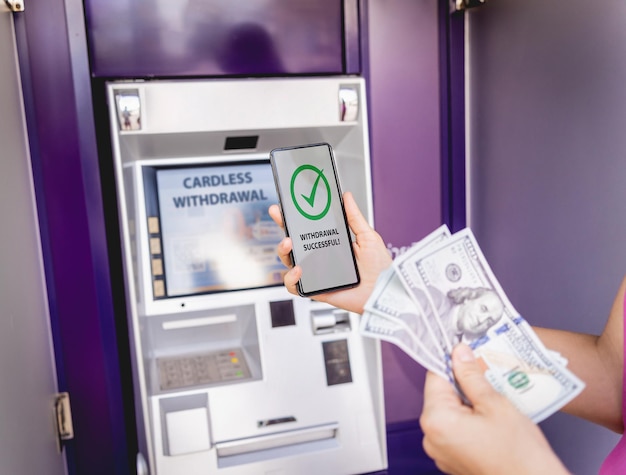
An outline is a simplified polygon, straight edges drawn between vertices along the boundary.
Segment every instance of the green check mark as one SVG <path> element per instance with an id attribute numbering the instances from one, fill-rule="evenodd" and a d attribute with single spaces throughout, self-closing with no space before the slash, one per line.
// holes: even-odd
<path id="1" fill-rule="evenodd" d="M 298 167 L 293 173 L 291 177 L 290 188 L 290 192 L 293 204 L 299 213 L 304 217 L 311 220 L 320 220 L 327 214 L 330 208 L 332 199 L 331 196 L 331 189 L 328 181 L 321 170 L 314 166 L 309 164 L 305 164 Z M 323 210 L 316 214 L 310 214 L 310 210 L 313 206 L 317 196 L 318 189 L 326 187 L 326 203 Z M 296 186 L 297 178 L 303 173 L 307 174 L 313 171 L 316 175 L 315 180 L 309 195 L 308 196 L 300 192 L 308 189 L 308 177 L 303 180 L 302 186 Z M 306 210 L 302 208 L 298 202 L 302 198 L 307 203 Z M 320 179 L 324 183 L 320 186 Z M 296 193 L 296 188 L 300 189 Z M 320 200 L 318 198 L 318 207 Z M 307 182 L 307 186 L 303 185 Z M 320 193 L 324 194 L 322 190 Z"/>
<path id="2" fill-rule="evenodd" d="M 318 187 L 318 185 L 323 173 L 323 168 L 322 170 L 318 170 L 318 175 L 313 185 L 310 196 L 307 197 L 306 195 L 302 194 L 301 195 L 312 208 L 314 205 L 315 198 Z"/>

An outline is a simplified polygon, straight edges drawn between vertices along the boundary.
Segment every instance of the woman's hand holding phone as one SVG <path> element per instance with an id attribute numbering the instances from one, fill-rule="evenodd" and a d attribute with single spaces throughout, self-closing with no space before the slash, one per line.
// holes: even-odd
<path id="1" fill-rule="evenodd" d="M 392 259 L 381 236 L 371 227 L 360 211 L 351 193 L 347 191 L 343 196 L 344 205 L 348 224 L 356 239 L 352 244 L 354 251 L 361 279 L 360 284 L 356 287 L 319 294 L 312 296 L 312 299 L 330 304 L 359 314 L 363 312 L 363 307 L 374 288 L 377 279 L 381 272 L 391 265 Z M 292 267 L 291 255 L 292 249 L 292 243 L 290 237 L 285 237 L 277 247 L 277 253 L 284 265 L 292 268 L 285 274 L 284 281 L 285 286 L 290 293 L 298 296 L 297 284 L 302 274 L 302 269 L 298 266 Z M 278 225 L 283 226 L 282 215 L 279 205 L 272 205 L 269 209 L 269 214 Z"/>

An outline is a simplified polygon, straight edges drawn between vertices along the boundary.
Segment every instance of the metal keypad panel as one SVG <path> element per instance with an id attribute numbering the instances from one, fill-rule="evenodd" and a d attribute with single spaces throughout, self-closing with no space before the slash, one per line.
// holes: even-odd
<path id="1" fill-rule="evenodd" d="M 238 380 L 251 379 L 251 374 L 243 354 L 240 348 L 222 350 L 214 352 L 157 359 L 160 389 L 167 390 L 214 384 Z"/>

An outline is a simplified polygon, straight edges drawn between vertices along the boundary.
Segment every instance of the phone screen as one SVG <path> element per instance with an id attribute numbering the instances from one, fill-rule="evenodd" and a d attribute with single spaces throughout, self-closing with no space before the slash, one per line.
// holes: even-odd
<path id="1" fill-rule="evenodd" d="M 293 262 L 302 267 L 302 275 L 298 285 L 298 292 L 304 296 L 356 286 L 360 281 L 346 217 L 331 146 L 325 143 L 273 149 L 269 155 L 282 211 L 286 234 L 293 240 Z"/>

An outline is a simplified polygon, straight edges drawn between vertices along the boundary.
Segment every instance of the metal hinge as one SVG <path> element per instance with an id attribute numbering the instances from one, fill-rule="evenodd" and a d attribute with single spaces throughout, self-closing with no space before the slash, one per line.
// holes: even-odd
<path id="1" fill-rule="evenodd" d="M 463 11 L 472 8 L 484 5 L 486 0 L 450 0 L 450 9 L 451 13 L 459 11 Z"/>
<path id="2" fill-rule="evenodd" d="M 14 12 L 20 12 L 24 11 L 24 1 L 26 0 L 5 0 L 5 2 L 8 6 L 11 11 Z"/>
<path id="3" fill-rule="evenodd" d="M 58 438 L 57 439 L 59 452 L 61 452 L 63 446 L 63 442 L 74 438 L 74 435 L 69 394 L 70 393 L 65 392 L 56 394 L 54 405 L 55 417 Z"/>

